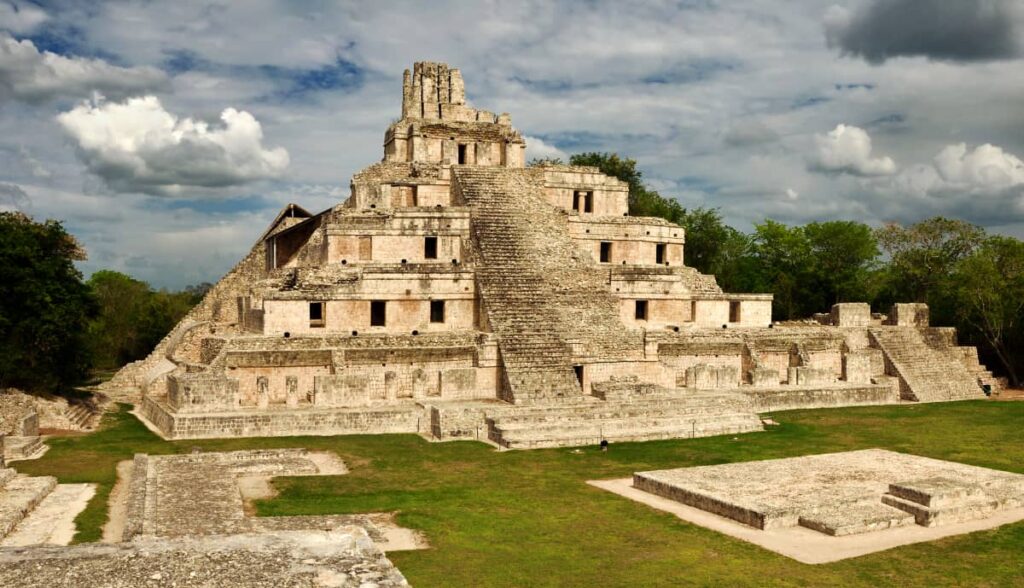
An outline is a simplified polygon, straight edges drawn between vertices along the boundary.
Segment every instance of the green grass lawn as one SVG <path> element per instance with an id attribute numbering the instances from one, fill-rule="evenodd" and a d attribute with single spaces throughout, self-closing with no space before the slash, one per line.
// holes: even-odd
<path id="1" fill-rule="evenodd" d="M 114 480 L 115 463 L 138 452 L 159 453 L 185 452 L 196 446 L 211 450 L 275 447 L 302 447 L 335 451 L 352 470 L 346 476 L 278 479 L 279 497 L 259 504 L 260 515 L 295 515 L 398 510 L 400 524 L 423 531 L 433 548 L 388 554 L 414 586 L 872 586 L 1024 586 L 1024 523 L 900 548 L 832 564 L 809 566 L 680 520 L 673 516 L 584 484 L 586 480 L 629 476 L 633 471 L 773 458 L 875 447 L 1024 473 L 1024 403 L 977 402 L 788 412 L 774 415 L 782 424 L 762 433 L 701 439 L 613 445 L 606 454 L 590 447 L 578 454 L 566 449 L 502 452 L 475 442 L 429 443 L 413 435 L 283 438 L 172 442 L 159 440 L 125 411 L 109 415 L 102 430 L 90 435 L 50 439 L 51 450 L 40 460 L 13 464 L 24 473 L 57 475 L 62 482 L 97 482 L 101 489 L 79 520 L 79 541 L 97 540 L 106 517 L 105 501 Z"/>

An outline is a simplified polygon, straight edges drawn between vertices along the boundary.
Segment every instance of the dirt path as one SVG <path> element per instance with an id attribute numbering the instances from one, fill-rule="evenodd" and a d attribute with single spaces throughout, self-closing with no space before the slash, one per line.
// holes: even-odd
<path id="1" fill-rule="evenodd" d="M 127 506 L 133 466 L 133 460 L 123 460 L 116 465 L 117 479 L 108 499 L 108 520 L 103 529 L 102 543 L 117 543 L 122 541 L 123 533 L 127 511 Z"/>

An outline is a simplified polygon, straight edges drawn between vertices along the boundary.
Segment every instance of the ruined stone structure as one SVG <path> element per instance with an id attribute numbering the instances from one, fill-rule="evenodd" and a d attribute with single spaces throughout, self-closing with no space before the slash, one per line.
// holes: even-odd
<path id="1" fill-rule="evenodd" d="M 973 349 L 957 348 L 952 331 L 929 329 L 919 307 L 899 307 L 886 325 L 864 305 L 840 305 L 820 323 L 772 325 L 770 294 L 725 294 L 711 277 L 684 265 L 684 229 L 663 220 L 629 216 L 626 184 L 589 167 L 554 165 L 525 167 L 525 143 L 509 117 L 468 106 L 460 72 L 443 64 L 422 61 L 404 75 L 401 117 L 385 131 L 383 160 L 354 175 L 348 200 L 317 215 L 290 204 L 273 221 L 248 254 L 145 360 L 125 367 L 109 385 L 110 392 L 142 390 L 141 415 L 167 438 L 276 435 L 417 432 L 433 439 L 476 438 L 513 448 L 709 435 L 760 430 L 757 412 L 787 408 L 980 398 L 979 378 L 988 378 Z"/>
<path id="2" fill-rule="evenodd" d="M 741 539 L 806 563 L 816 564 L 837 561 L 899 546 L 993 528 L 1024 520 L 1024 475 L 879 449 L 864 450 L 757 461 L 670 469 L 635 473 L 632 478 L 591 481 L 592 485 L 671 513 L 686 521 Z"/>

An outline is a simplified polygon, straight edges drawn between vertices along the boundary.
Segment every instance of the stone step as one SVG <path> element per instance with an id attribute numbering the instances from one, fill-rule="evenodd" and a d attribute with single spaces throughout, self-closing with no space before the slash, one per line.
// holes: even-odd
<path id="1" fill-rule="evenodd" d="M 887 493 L 882 496 L 882 503 L 905 512 L 914 516 L 916 523 L 926 527 L 931 527 L 985 518 L 989 517 L 996 511 L 1008 508 L 1016 508 L 1024 504 L 1022 500 L 997 499 L 985 496 L 969 498 L 954 504 L 938 507 L 926 506 L 914 501 L 905 499 L 892 494 Z"/>
<path id="2" fill-rule="evenodd" d="M 0 491 L 0 538 L 6 537 L 25 516 L 57 486 L 57 480 L 53 477 L 31 477 L 19 475 L 12 479 L 8 480 Z"/>
<path id="3" fill-rule="evenodd" d="M 910 395 L 908 399 L 927 402 L 982 398 L 983 394 L 976 378 L 955 355 L 958 351 L 943 352 L 929 345 L 916 328 L 871 328 L 869 333 L 893 367 Z"/>
<path id="4" fill-rule="evenodd" d="M 758 431 L 763 430 L 760 421 L 753 415 L 735 415 L 729 418 L 708 419 L 704 421 L 657 425 L 641 420 L 632 419 L 623 422 L 621 426 L 617 424 L 607 426 L 593 425 L 587 429 L 574 428 L 554 431 L 542 430 L 538 431 L 524 430 L 512 432 L 505 434 L 497 429 L 491 437 L 499 446 L 510 449 L 521 449 L 594 445 L 604 440 L 612 442 L 623 442 L 702 437 Z"/>
<path id="5" fill-rule="evenodd" d="M 750 420 L 750 413 L 704 412 L 694 412 L 689 414 L 659 415 L 626 414 L 589 419 L 560 422 L 554 421 L 509 423 L 501 421 L 495 423 L 494 428 L 500 431 L 503 437 L 511 437 L 523 433 L 543 436 L 554 433 L 570 433 L 576 431 L 615 431 L 638 428 L 670 428 L 679 429 L 688 427 L 692 429 L 699 428 L 708 423 L 722 423 L 745 422 Z"/>
<path id="6" fill-rule="evenodd" d="M 26 459 L 38 456 L 44 448 L 43 442 L 41 436 L 33 436 L 29 437 L 23 436 L 9 436 L 4 439 L 3 446 L 3 450 L 4 458 L 9 460 Z"/>
<path id="7" fill-rule="evenodd" d="M 830 510 L 809 515 L 800 515 L 798 525 L 832 536 L 838 537 L 877 531 L 897 527 L 913 525 L 916 517 L 881 503 L 858 503 L 850 505 L 845 505 L 842 511 Z"/>

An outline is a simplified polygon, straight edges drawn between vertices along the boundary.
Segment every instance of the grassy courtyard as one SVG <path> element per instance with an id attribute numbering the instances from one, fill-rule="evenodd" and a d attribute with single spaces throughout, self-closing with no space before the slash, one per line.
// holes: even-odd
<path id="1" fill-rule="evenodd" d="M 388 554 L 414 586 L 929 586 L 1024 586 L 1024 523 L 891 550 L 832 564 L 810 566 L 682 521 L 670 515 L 586 485 L 585 480 L 624 477 L 641 470 L 753 460 L 876 447 L 1024 473 L 1024 402 L 981 402 L 787 412 L 774 415 L 782 425 L 761 433 L 703 439 L 613 445 L 606 454 L 589 447 L 578 453 L 565 449 L 499 453 L 487 445 L 472 442 L 430 443 L 411 435 L 287 438 L 168 442 L 158 439 L 124 410 L 108 416 L 104 428 L 95 434 L 50 439 L 51 449 L 42 460 L 14 464 L 23 473 L 58 475 L 62 482 L 96 482 L 101 490 L 79 518 L 79 541 L 98 540 L 106 515 L 106 500 L 115 478 L 115 464 L 137 452 L 160 453 L 269 447 L 302 447 L 335 451 L 352 470 L 347 476 L 279 479 L 280 496 L 259 506 L 261 516 L 400 510 L 399 523 L 423 531 L 433 548 Z"/>

